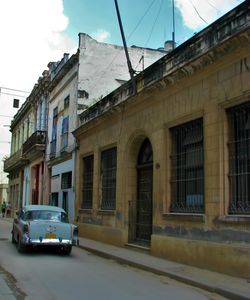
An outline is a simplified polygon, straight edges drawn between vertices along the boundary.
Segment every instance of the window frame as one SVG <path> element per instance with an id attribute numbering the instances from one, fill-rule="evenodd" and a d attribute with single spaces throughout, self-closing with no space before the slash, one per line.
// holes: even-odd
<path id="1" fill-rule="evenodd" d="M 93 207 L 93 197 L 94 169 L 94 154 L 92 154 L 82 158 L 83 165 L 82 180 L 82 196 L 81 209 L 92 209 Z"/>
<path id="2" fill-rule="evenodd" d="M 64 190 L 72 188 L 72 171 L 70 171 L 68 172 L 62 173 L 61 176 L 61 189 Z M 66 180 L 66 184 L 65 182 Z"/>
<path id="3" fill-rule="evenodd" d="M 170 213 L 195 214 L 205 214 L 205 193 L 204 186 L 205 188 L 204 169 L 205 166 L 204 161 L 204 137 L 203 118 L 197 118 L 197 119 L 169 128 L 169 135 L 171 139 L 170 160 L 171 164 L 170 173 L 170 191 L 171 199 L 170 208 Z M 198 160 L 196 159 L 198 154 Z"/>
<path id="4" fill-rule="evenodd" d="M 111 211 L 116 209 L 116 194 L 117 172 L 117 147 L 112 147 L 101 152 L 101 163 L 100 167 L 101 185 L 101 210 L 107 210 Z M 107 159 L 111 157 L 111 159 Z"/>
<path id="5" fill-rule="evenodd" d="M 228 185 L 228 198 L 226 210 L 226 213 L 232 216 L 237 215 L 250 215 L 250 201 L 247 199 L 250 192 L 250 103 L 249 101 L 227 108 L 226 111 L 226 117 L 228 127 L 227 138 L 228 171 L 227 173 Z M 240 197 L 246 200 L 239 199 Z"/>

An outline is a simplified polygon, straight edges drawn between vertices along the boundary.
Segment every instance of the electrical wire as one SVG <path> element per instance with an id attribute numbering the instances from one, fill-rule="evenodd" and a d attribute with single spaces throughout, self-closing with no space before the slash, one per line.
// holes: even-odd
<path id="1" fill-rule="evenodd" d="M 150 33 L 149 37 L 146 42 L 145 47 L 146 47 L 151 38 L 155 25 L 159 17 L 161 10 L 162 10 L 163 0 L 161 0 L 161 3 L 155 19 Z"/>
<path id="2" fill-rule="evenodd" d="M 206 2 L 220 14 L 222 14 L 222 11 L 217 8 L 216 6 L 211 3 L 209 2 L 211 1 L 206 0 Z"/>
<path id="3" fill-rule="evenodd" d="M 129 35 L 127 39 L 129 42 L 129 40 L 139 26 L 144 18 L 151 8 L 152 6 L 156 1 L 157 0 L 153 0 L 149 6 L 146 10 L 143 15 L 138 22 L 133 30 Z"/>
<path id="4" fill-rule="evenodd" d="M 127 40 L 129 41 L 132 36 L 139 26 L 151 8 L 156 1 L 157 0 L 153 0 L 147 8 L 144 13 L 140 19 L 137 23 L 135 27 L 129 35 L 128 34 Z M 121 53 L 121 52 L 125 50 L 121 49 L 111 60 L 109 64 L 99 73 L 100 75 L 98 79 L 99 80 L 101 80 L 110 68 L 116 59 Z"/>
<path id="5" fill-rule="evenodd" d="M 0 92 L 2 88 L 3 89 L 14 91 L 17 92 L 28 93 L 29 95 L 30 92 L 22 90 L 15 89 L 6 87 L 0 87 Z"/>
<path id="6" fill-rule="evenodd" d="M 4 115 L 0 115 L 0 117 L 2 117 L 13 118 L 13 116 Z"/>
<path id="7" fill-rule="evenodd" d="M 20 95 L 8 93 L 1 92 L 0 95 L 2 94 L 5 95 L 15 96 L 16 97 L 27 98 L 27 96 Z"/>
<path id="8" fill-rule="evenodd" d="M 207 24 L 209 23 L 200 15 L 200 14 L 196 7 L 193 3 L 192 0 L 189 0 L 189 1 L 194 9 L 196 13 L 201 20 Z"/>

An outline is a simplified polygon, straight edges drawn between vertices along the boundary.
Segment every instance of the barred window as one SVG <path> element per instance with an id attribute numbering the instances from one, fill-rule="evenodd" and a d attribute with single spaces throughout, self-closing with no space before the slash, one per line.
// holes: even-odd
<path id="1" fill-rule="evenodd" d="M 58 206 L 58 192 L 54 192 L 52 193 L 51 194 L 51 201 L 50 205 L 54 206 Z"/>
<path id="2" fill-rule="evenodd" d="M 85 209 L 90 209 L 92 208 L 93 192 L 93 173 L 94 157 L 95 156 L 91 155 L 90 156 L 83 158 L 83 186 L 82 197 L 83 195 L 82 204 L 82 208 Z"/>
<path id="3" fill-rule="evenodd" d="M 229 214 L 250 214 L 250 145 L 250 102 L 232 108 L 227 111 L 228 115 L 229 125 L 229 141 L 228 145 L 229 155 Z"/>
<path id="4" fill-rule="evenodd" d="M 203 140 L 203 119 L 199 119 L 194 121 L 186 123 L 180 126 L 171 129 L 172 144 L 171 163 L 171 206 L 170 208 L 172 212 L 189 213 L 204 213 L 204 162 L 203 155 L 204 157 Z"/>
<path id="5" fill-rule="evenodd" d="M 101 207 L 102 209 L 111 210 L 115 209 L 116 201 L 116 179 L 117 157 L 117 148 L 114 148 L 103 151 L 101 155 L 101 176 L 102 196 Z"/>
<path id="6" fill-rule="evenodd" d="M 61 184 L 61 189 L 68 189 L 72 187 L 72 172 L 68 172 L 66 173 L 62 173 Z"/>

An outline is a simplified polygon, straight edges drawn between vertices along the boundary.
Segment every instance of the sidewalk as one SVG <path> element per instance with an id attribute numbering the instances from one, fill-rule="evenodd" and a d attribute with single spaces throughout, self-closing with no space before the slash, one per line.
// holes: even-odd
<path id="1" fill-rule="evenodd" d="M 155 274 L 168 277 L 189 285 L 213 292 L 226 298 L 234 300 L 250 300 L 250 279 L 242 279 L 203 269 L 193 267 L 153 256 L 143 250 L 139 251 L 131 247 L 119 247 L 81 237 L 79 237 L 79 247 L 92 253 L 99 256 L 116 261 L 119 263 L 124 264 L 147 271 L 151 272 Z M 5 221 L 12 222 L 12 218 L 6 218 Z M 5 299 L 12 299 L 10 294 L 8 298 Z M 5 284 L 3 281 L 0 285 L 0 291 L 1 289 L 1 284 Z"/>
<path id="2" fill-rule="evenodd" d="M 177 263 L 156 257 L 142 251 L 134 250 L 131 247 L 127 248 L 118 247 L 92 240 L 79 237 L 79 247 L 100 256 L 108 259 L 112 259 L 122 264 L 124 264 L 160 275 L 166 276 L 186 284 L 194 286 L 220 295 L 229 299 L 242 300 L 250 299 L 250 277 L 249 280 L 237 278 L 222 274 Z"/>

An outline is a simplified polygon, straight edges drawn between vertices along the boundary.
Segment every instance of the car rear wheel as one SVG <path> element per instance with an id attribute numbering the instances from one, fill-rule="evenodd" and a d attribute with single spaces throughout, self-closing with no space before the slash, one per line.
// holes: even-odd
<path id="1" fill-rule="evenodd" d="M 70 255 L 72 250 L 72 246 L 67 246 L 69 247 L 65 247 L 63 250 L 63 253 L 66 255 Z"/>
<path id="2" fill-rule="evenodd" d="M 14 245 L 16 242 L 16 241 L 14 237 L 14 232 L 12 230 L 12 235 L 11 240 Z"/>
<path id="3" fill-rule="evenodd" d="M 19 239 L 18 237 L 18 241 L 17 248 L 19 253 L 24 253 L 25 251 L 25 247 L 21 241 L 20 237 Z"/>

